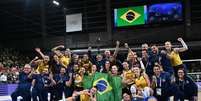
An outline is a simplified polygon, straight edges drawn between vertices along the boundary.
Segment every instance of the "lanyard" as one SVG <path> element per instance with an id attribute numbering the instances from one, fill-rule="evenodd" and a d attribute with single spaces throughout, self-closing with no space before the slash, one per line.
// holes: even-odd
<path id="1" fill-rule="evenodd" d="M 162 85 L 161 77 L 159 77 L 159 86 L 158 85 L 158 77 L 156 80 L 157 84 L 156 82 L 156 87 L 157 87 L 161 87 Z"/>

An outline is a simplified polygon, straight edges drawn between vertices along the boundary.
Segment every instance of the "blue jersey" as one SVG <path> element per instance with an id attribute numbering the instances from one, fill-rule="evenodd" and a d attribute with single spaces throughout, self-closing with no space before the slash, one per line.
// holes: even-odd
<path id="1" fill-rule="evenodd" d="M 49 77 L 49 74 L 41 75 L 42 74 L 37 74 L 33 76 L 33 79 L 37 80 L 36 81 L 35 87 L 39 89 L 45 88 L 44 87 L 45 85 L 50 86 L 51 80 L 47 77 Z"/>
<path id="2" fill-rule="evenodd" d="M 178 80 L 178 78 L 176 79 L 176 83 L 179 88 L 179 91 L 183 93 L 184 97 L 185 98 L 189 98 L 195 96 L 199 95 L 198 94 L 198 87 L 197 86 L 189 76 L 185 76 L 183 81 Z"/>
<path id="3" fill-rule="evenodd" d="M 26 91 L 30 90 L 32 83 L 32 78 L 28 78 L 28 74 L 26 74 L 23 72 L 22 71 L 19 75 L 19 83 L 17 89 L 24 91 L 25 90 Z"/>
<path id="4" fill-rule="evenodd" d="M 154 65 L 156 62 L 162 65 L 164 71 L 170 73 L 172 75 L 174 71 L 172 67 L 169 59 L 167 58 L 166 54 L 156 53 L 158 54 L 150 53 L 149 52 L 148 63 L 146 69 L 146 71 L 150 78 L 151 76 L 152 78 L 153 73 L 153 69 Z"/>
<path id="5" fill-rule="evenodd" d="M 171 76 L 174 72 L 174 71 L 169 58 L 168 59 L 166 54 L 160 54 L 161 59 L 160 60 L 161 65 L 163 66 L 163 70 L 171 74 Z"/>
<path id="6" fill-rule="evenodd" d="M 56 80 L 57 85 L 55 85 L 59 88 L 57 89 L 63 90 L 66 86 L 66 81 L 69 81 L 69 76 L 67 75 L 61 76 L 60 74 L 56 74 L 54 77 L 55 82 Z"/>

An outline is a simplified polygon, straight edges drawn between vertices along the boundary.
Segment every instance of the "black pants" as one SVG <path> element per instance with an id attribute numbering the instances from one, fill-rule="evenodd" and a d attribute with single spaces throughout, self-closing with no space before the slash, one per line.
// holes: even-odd
<path id="1" fill-rule="evenodd" d="M 17 101 L 17 97 L 22 96 L 23 99 L 20 101 L 31 101 L 31 95 L 30 91 L 19 90 L 17 89 L 16 91 L 11 94 L 12 101 Z"/>

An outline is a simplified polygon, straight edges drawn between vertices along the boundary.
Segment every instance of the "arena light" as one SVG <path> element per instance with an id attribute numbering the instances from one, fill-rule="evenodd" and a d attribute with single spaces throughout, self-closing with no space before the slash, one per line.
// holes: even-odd
<path id="1" fill-rule="evenodd" d="M 53 4 L 57 6 L 61 5 L 60 4 L 57 0 L 53 0 Z"/>

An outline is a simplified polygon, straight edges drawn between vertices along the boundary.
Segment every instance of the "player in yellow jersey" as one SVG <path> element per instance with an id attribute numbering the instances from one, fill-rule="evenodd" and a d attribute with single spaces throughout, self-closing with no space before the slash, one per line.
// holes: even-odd
<path id="1" fill-rule="evenodd" d="M 137 88 L 138 87 L 144 89 L 145 87 L 149 87 L 150 86 L 150 82 L 148 77 L 146 73 L 145 72 L 141 73 L 141 69 L 138 67 L 134 67 L 133 66 L 132 71 L 134 71 L 134 75 L 135 79 L 134 81 Z"/>
<path id="2" fill-rule="evenodd" d="M 88 73 L 89 74 L 91 70 L 92 63 L 89 59 L 88 55 L 86 54 L 84 54 L 82 59 L 81 60 L 81 67 L 84 67 L 86 71 L 86 73 Z"/>
<path id="3" fill-rule="evenodd" d="M 141 72 L 142 70 L 138 67 L 132 67 L 132 70 L 134 73 L 135 78 L 134 81 L 135 84 L 132 85 L 130 89 L 132 94 L 132 97 L 135 99 L 144 99 L 150 96 L 150 90 L 151 92 L 150 83 L 148 76 L 145 72 Z"/>
<path id="4" fill-rule="evenodd" d="M 127 62 L 123 62 L 122 65 L 123 65 L 123 69 L 124 69 L 122 74 L 123 80 L 123 81 L 125 84 L 126 85 L 130 85 L 134 83 L 134 74 L 129 68 L 129 64 Z"/>
<path id="5" fill-rule="evenodd" d="M 71 56 L 70 49 L 66 49 L 63 54 L 59 49 L 60 48 L 66 48 L 62 45 L 60 45 L 55 47 L 51 50 L 59 57 L 60 64 L 64 67 L 67 68 L 70 62 L 71 58 Z"/>
<path id="6" fill-rule="evenodd" d="M 79 71 L 79 72 L 74 75 L 74 81 L 75 89 L 76 91 L 80 91 L 84 89 L 83 86 L 83 79 L 85 72 L 86 72 L 84 67 L 81 67 Z"/>
<path id="7" fill-rule="evenodd" d="M 181 52 L 187 51 L 188 49 L 188 47 L 182 38 L 178 38 L 177 40 L 182 44 L 182 47 L 180 48 L 172 48 L 172 45 L 170 41 L 165 42 L 165 47 L 167 54 L 167 55 L 169 58 L 172 65 L 174 69 L 175 77 L 177 74 L 177 72 L 179 68 L 184 68 L 184 66 L 179 54 Z"/>
<path id="8" fill-rule="evenodd" d="M 34 62 L 37 66 L 36 71 L 38 73 L 43 73 L 41 72 L 45 69 L 49 69 L 49 59 L 50 61 L 49 56 L 45 55 L 41 52 L 40 48 L 35 48 L 35 51 L 39 53 L 42 58 L 42 59 L 35 60 Z"/>

